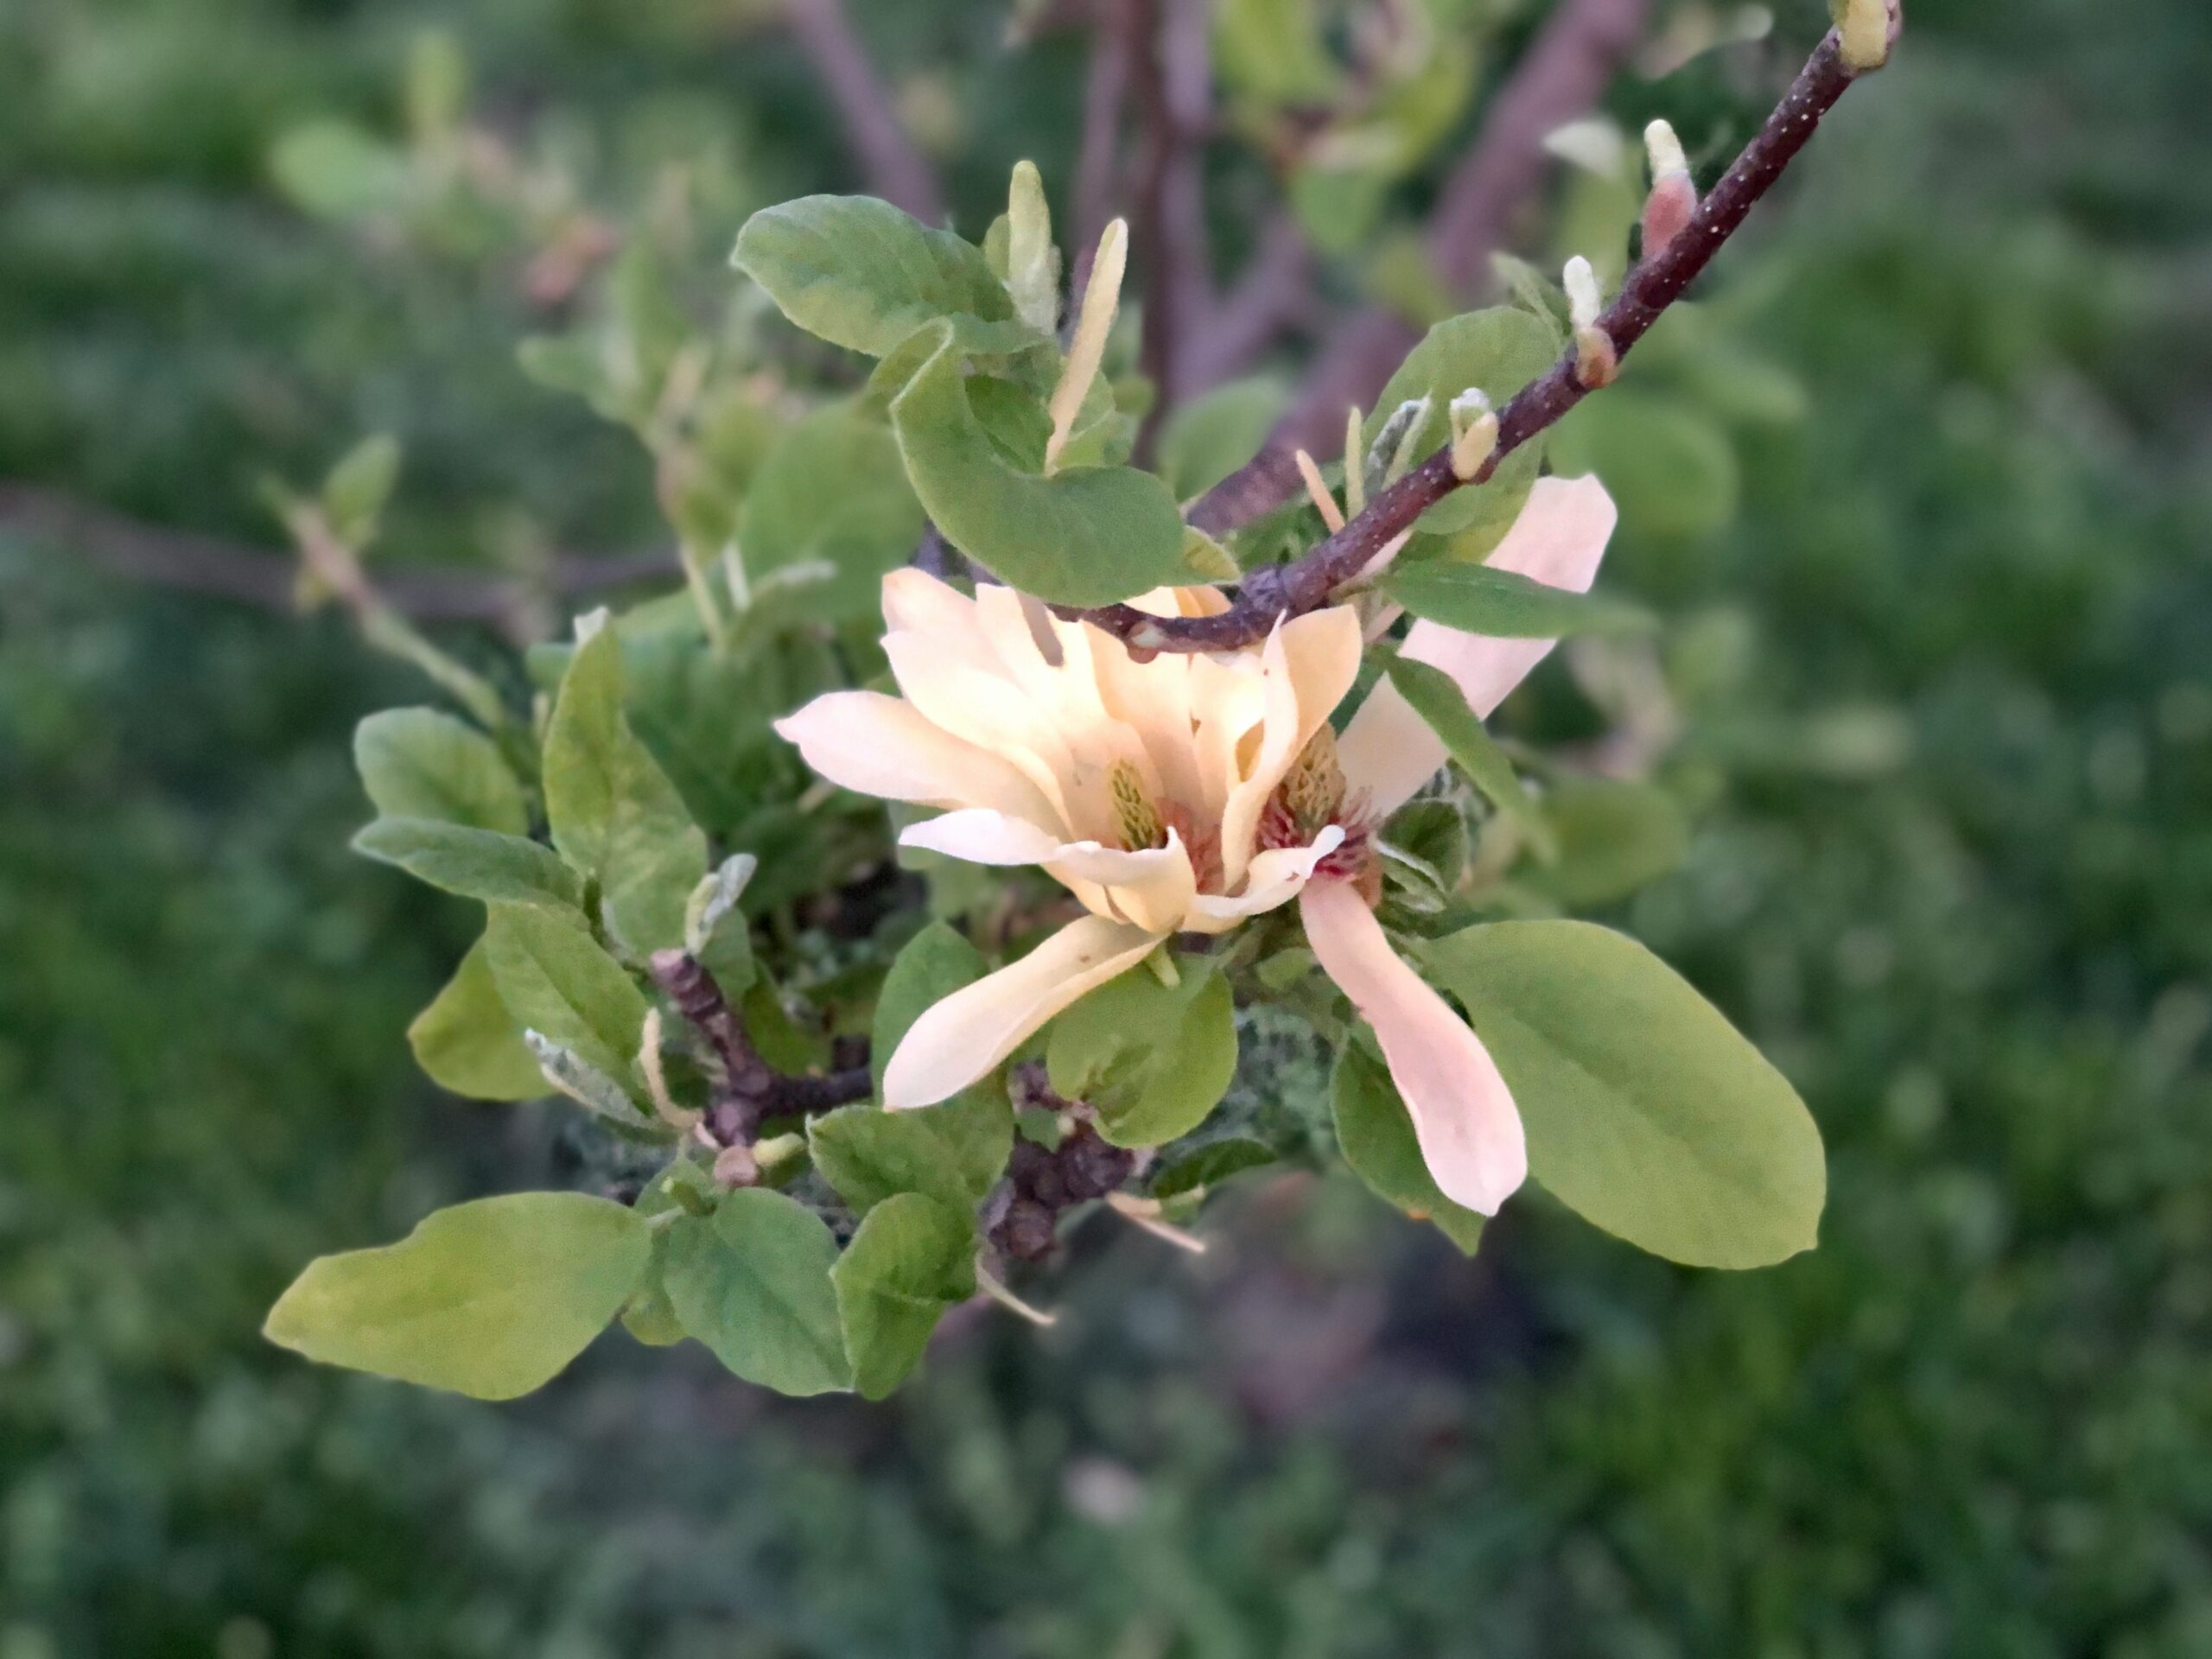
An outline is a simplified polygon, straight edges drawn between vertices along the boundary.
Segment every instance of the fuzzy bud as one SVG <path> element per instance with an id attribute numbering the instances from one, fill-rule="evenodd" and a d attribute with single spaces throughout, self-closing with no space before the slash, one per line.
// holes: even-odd
<path id="1" fill-rule="evenodd" d="M 1645 136 L 1653 181 L 1643 213 L 1643 257 L 1648 260 L 1660 253 L 1688 226 L 1698 207 L 1698 196 L 1681 143 L 1669 123 L 1658 118 L 1647 126 Z"/>
<path id="2" fill-rule="evenodd" d="M 1595 270 L 1587 258 L 1578 255 L 1567 260 L 1562 271 L 1562 284 L 1569 302 L 1572 327 L 1579 334 L 1592 327 L 1602 309 L 1602 298 Z"/>
<path id="3" fill-rule="evenodd" d="M 1471 481 L 1496 449 L 1499 423 L 1487 396 L 1478 388 L 1469 388 L 1454 398 L 1448 407 L 1452 440 L 1452 464 L 1454 475 L 1463 482 Z"/>
<path id="4" fill-rule="evenodd" d="M 1830 10 L 1839 42 L 1842 63 L 1856 75 L 1878 69 L 1886 65 L 1902 25 L 1901 0 L 1830 0 Z"/>

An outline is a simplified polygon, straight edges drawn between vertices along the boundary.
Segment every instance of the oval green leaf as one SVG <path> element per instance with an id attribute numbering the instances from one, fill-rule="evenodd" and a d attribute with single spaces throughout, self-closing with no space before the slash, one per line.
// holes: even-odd
<path id="1" fill-rule="evenodd" d="M 1694 988 L 1637 941 L 1587 923 L 1546 920 L 1478 925 L 1421 949 L 1428 974 L 1461 1002 L 1511 1089 L 1526 1127 L 1531 1173 L 1548 1190 L 1590 1222 L 1642 1249 L 1686 1265 L 1740 1268 L 1768 1265 L 1814 1246 L 1827 1186 L 1823 1149 L 1816 1125 L 1788 1081 Z"/>
<path id="2" fill-rule="evenodd" d="M 670 1230 L 663 1268 L 663 1285 L 682 1329 L 709 1346 L 728 1369 L 742 1378 L 790 1395 L 805 1395 L 848 1389 L 852 1383 L 830 1274 L 838 1259 L 835 1240 L 821 1217 L 788 1197 L 766 1188 L 746 1188 L 728 1194 L 711 1217 L 681 1219 Z"/>
<path id="3" fill-rule="evenodd" d="M 622 1205 L 580 1193 L 531 1192 L 482 1199 L 434 1212 L 398 1243 L 321 1258 L 311 1263 L 274 1306 L 264 1328 L 269 1339 L 315 1360 L 488 1400 L 504 1400 L 526 1394 L 556 1376 L 610 1322 L 638 1285 L 652 1252 L 650 1230 L 643 1218 Z"/>
<path id="4" fill-rule="evenodd" d="M 890 404 L 892 421 L 910 479 L 925 512 L 946 539 L 1007 583 L 1052 603 L 1094 607 L 1192 578 L 1179 511 L 1166 484 L 1150 474 L 1122 466 L 1072 467 L 1048 476 L 1016 468 L 992 442 L 969 405 L 957 342 L 945 329 L 937 349 Z"/>

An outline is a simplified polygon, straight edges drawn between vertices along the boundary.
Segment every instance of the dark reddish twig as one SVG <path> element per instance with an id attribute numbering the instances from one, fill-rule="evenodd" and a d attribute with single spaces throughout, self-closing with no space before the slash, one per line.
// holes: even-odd
<path id="1" fill-rule="evenodd" d="M 1503 457 L 1560 418 L 1590 391 L 1577 375 L 1577 353 L 1571 349 L 1552 369 L 1517 393 L 1500 413 L 1497 448 L 1471 479 L 1461 480 L 1452 471 L 1449 447 L 1440 449 L 1375 499 L 1360 515 L 1293 563 L 1249 575 L 1231 608 L 1214 617 L 1160 618 L 1122 605 L 1073 613 L 1142 650 L 1192 652 L 1235 649 L 1259 643 L 1280 618 L 1321 608 L 1338 588 L 1358 575 L 1391 539 L 1410 529 L 1423 512 L 1455 489 L 1487 480 Z M 1593 325 L 1610 340 L 1615 361 L 1625 356 L 1702 270 L 1784 170 L 1853 79 L 1833 32 L 1823 38 L 1773 113 L 1699 207 L 1689 226 L 1660 252 L 1630 270 L 1618 296 Z"/>
<path id="2" fill-rule="evenodd" d="M 1549 160 L 1542 142 L 1551 132 L 1592 108 L 1618 66 L 1633 49 L 1649 10 L 1649 0 L 1560 0 L 1491 105 L 1477 139 L 1443 188 L 1427 238 L 1429 256 L 1448 287 L 1460 292 L 1478 280 L 1513 219 L 1541 183 Z M 1418 337 L 1415 329 L 1387 308 L 1370 305 L 1334 328 L 1300 395 L 1258 456 L 1211 490 L 1192 511 L 1192 523 L 1212 534 L 1222 533 L 1294 498 L 1300 487 L 1294 452 L 1336 442 L 1347 406 L 1371 398 Z"/>
<path id="3" fill-rule="evenodd" d="M 649 965 L 653 977 L 676 1009 L 707 1039 L 721 1071 L 707 1119 L 708 1129 L 725 1146 L 750 1146 L 763 1122 L 774 1117 L 816 1112 L 868 1097 L 874 1087 L 868 1066 L 849 1067 L 818 1077 L 787 1075 L 773 1069 L 761 1058 L 712 974 L 696 957 L 680 949 L 655 952 Z"/>
<path id="4" fill-rule="evenodd" d="M 928 225 L 942 224 L 945 213 L 943 193 L 934 170 L 905 129 L 840 0 L 785 0 L 785 16 L 794 35 L 825 84 L 873 191 Z"/>

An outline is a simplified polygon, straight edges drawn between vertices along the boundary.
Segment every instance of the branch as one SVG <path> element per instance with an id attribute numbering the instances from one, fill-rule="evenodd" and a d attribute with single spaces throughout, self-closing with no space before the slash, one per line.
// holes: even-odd
<path id="1" fill-rule="evenodd" d="M 0 481 L 0 531 L 18 531 L 53 541 L 111 574 L 291 614 L 299 611 L 295 563 L 279 555 L 192 531 L 156 525 L 41 486 Z M 527 579 L 486 576 L 449 569 L 383 565 L 377 569 L 378 592 L 392 607 L 416 620 L 504 622 L 530 594 Z M 557 593 L 571 595 L 598 592 L 673 574 L 678 567 L 672 553 L 658 552 L 613 556 L 560 554 L 552 561 L 549 582 Z"/>
<path id="2" fill-rule="evenodd" d="M 1128 20 L 1137 0 L 1100 0 L 1093 29 L 1093 44 L 1084 84 L 1079 147 L 1073 188 L 1075 233 L 1071 293 L 1079 296 L 1087 284 L 1089 268 L 1099 239 L 1114 211 L 1120 123 L 1128 79 L 1132 27 Z"/>
<path id="3" fill-rule="evenodd" d="M 1591 390 L 1578 375 L 1578 352 L 1572 348 L 1550 371 L 1517 392 L 1500 414 L 1497 442 L 1489 458 L 1470 479 L 1455 476 L 1448 443 L 1376 498 L 1360 515 L 1291 564 L 1250 574 L 1230 610 L 1212 617 L 1160 618 L 1123 606 L 1061 613 L 1090 620 L 1141 651 L 1205 652 L 1242 648 L 1260 642 L 1281 618 L 1322 608 L 1337 588 L 1358 575 L 1393 538 L 1410 530 L 1423 512 L 1456 488 L 1486 481 L 1503 457 L 1565 416 Z M 1700 206 L 1685 230 L 1628 274 L 1619 295 L 1592 326 L 1609 340 L 1615 361 L 1624 358 L 1698 276 L 1789 165 L 1855 77 L 1843 61 L 1833 31 L 1822 39 L 1777 107 Z"/>
<path id="4" fill-rule="evenodd" d="M 1260 353 L 1285 326 L 1306 310 L 1311 300 L 1312 250 L 1294 214 L 1279 211 L 1268 220 L 1236 281 L 1211 313 L 1202 333 L 1192 340 L 1182 395 L 1193 397 L 1230 378 Z"/>
<path id="5" fill-rule="evenodd" d="M 1144 299 L 1142 361 L 1160 395 L 1146 422 L 1148 431 L 1184 394 L 1192 348 L 1213 304 L 1205 213 L 1200 143 L 1211 120 L 1210 59 L 1205 7 L 1196 0 L 1135 0 L 1128 9 L 1139 104 L 1146 140 L 1138 192 L 1135 241 L 1146 253 L 1148 269 Z"/>
<path id="6" fill-rule="evenodd" d="M 1542 142 L 1551 132 L 1591 109 L 1640 35 L 1650 0 L 1561 0 L 1490 106 L 1476 142 L 1443 188 L 1427 238 L 1429 257 L 1449 288 L 1464 290 L 1478 278 L 1518 210 L 1541 183 L 1549 160 Z M 1337 328 L 1309 377 L 1305 391 L 1257 456 L 1208 492 L 1189 515 L 1197 528 L 1218 535 L 1292 499 L 1300 487 L 1292 455 L 1300 448 L 1317 450 L 1339 432 L 1344 408 L 1371 397 L 1418 339 L 1417 332 L 1390 309 L 1370 305 Z"/>
<path id="7" fill-rule="evenodd" d="M 911 141 L 840 0 L 785 0 L 785 18 L 836 105 L 848 137 L 874 192 L 927 225 L 941 225 L 945 216 L 944 196 L 933 168 Z"/>
<path id="8" fill-rule="evenodd" d="M 869 1066 L 848 1067 L 820 1077 L 791 1075 L 776 1071 L 761 1058 L 710 971 L 695 957 L 682 949 L 656 951 L 649 964 L 653 979 L 681 1014 L 705 1038 L 721 1071 L 705 1125 L 723 1146 L 750 1146 L 763 1122 L 772 1117 L 817 1112 L 867 1097 L 874 1087 Z"/>

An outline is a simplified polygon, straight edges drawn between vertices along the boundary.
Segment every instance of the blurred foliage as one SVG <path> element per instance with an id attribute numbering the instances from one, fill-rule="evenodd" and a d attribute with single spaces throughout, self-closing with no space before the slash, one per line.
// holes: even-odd
<path id="1" fill-rule="evenodd" d="M 1822 1249 L 1766 1274 L 1694 1276 L 1637 1256 L 1534 1200 L 1493 1226 L 1471 1263 L 1338 1187 L 1251 1192 L 1199 1264 L 1094 1221 L 1050 1334 L 978 1319 L 941 1343 L 928 1383 L 890 1407 L 765 1402 L 695 1354 L 649 1355 L 613 1338 L 528 1407 L 492 1409 L 304 1367 L 258 1342 L 261 1311 L 308 1254 L 396 1236 L 433 1201 L 568 1178 L 575 1152 L 538 1109 L 498 1115 L 441 1097 L 414 1074 L 400 1033 L 466 944 L 463 918 L 342 850 L 362 811 L 344 740 L 359 713 L 420 695 L 324 620 L 292 625 L 97 582 L 28 537 L 0 541 L 0 1655 L 1433 1655 L 2193 1656 L 2212 1649 L 2212 586 L 2203 406 L 2209 151 L 2190 68 L 2212 53 L 2209 15 L 2179 0 L 2111 16 L 2058 0 L 1922 0 L 1901 61 L 1827 133 L 1775 220 L 1732 253 L 1709 308 L 1805 381 L 1808 422 L 1727 421 L 1743 509 L 1730 526 L 1626 524 L 1609 571 L 1670 619 L 1656 657 L 1577 647 L 1522 700 L 1529 728 L 1570 739 L 1636 687 L 1666 686 L 1688 725 L 1667 781 L 1700 809 L 1686 867 L 1634 899 L 1628 918 L 1783 1065 L 1822 1120 L 1834 1183 Z M 43 478 L 175 524 L 261 536 L 260 474 L 314 474 L 362 430 L 399 432 L 411 463 L 387 529 L 415 555 L 481 559 L 482 517 L 524 500 L 551 535 L 607 546 L 650 531 L 652 480 L 630 443 L 521 377 L 510 343 L 544 320 L 470 257 L 377 255 L 284 207 L 266 169 L 281 134 L 335 113 L 390 141 L 414 22 L 404 8 L 6 3 L 0 22 L 0 475 Z M 591 147 L 611 202 L 711 139 L 736 159 L 706 244 L 763 200 L 843 184 L 817 93 L 781 41 L 733 34 L 705 8 L 501 0 L 458 15 L 513 130 Z M 984 212 L 1019 152 L 1064 179 L 1074 57 L 1052 42 L 1006 73 L 991 8 L 879 6 L 863 19 L 964 122 L 954 190 Z M 1247 1032 L 1247 1066 L 1319 1078 L 1312 1056 Z M 1672 109 L 1698 162 L 1728 147 Z M 1614 99 L 1631 124 L 1660 96 L 1631 82 Z"/>

